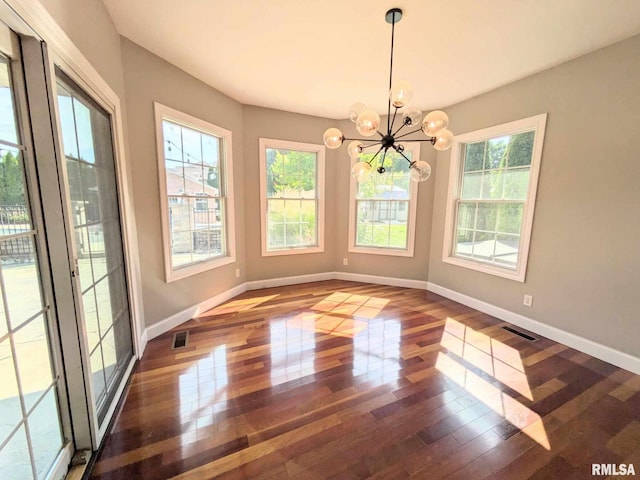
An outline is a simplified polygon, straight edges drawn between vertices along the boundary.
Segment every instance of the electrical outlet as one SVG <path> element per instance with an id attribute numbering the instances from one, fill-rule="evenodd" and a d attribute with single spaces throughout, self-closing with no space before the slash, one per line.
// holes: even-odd
<path id="1" fill-rule="evenodd" d="M 532 305 L 533 297 L 530 295 L 525 294 L 524 296 L 523 305 L 531 307 Z"/>
<path id="2" fill-rule="evenodd" d="M 348 264 L 348 258 L 343 258 L 343 266 L 347 266 Z"/>
<path id="3" fill-rule="evenodd" d="M 238 278 L 240 277 L 240 270 L 238 267 L 235 271 L 235 275 L 237 279 Z"/>

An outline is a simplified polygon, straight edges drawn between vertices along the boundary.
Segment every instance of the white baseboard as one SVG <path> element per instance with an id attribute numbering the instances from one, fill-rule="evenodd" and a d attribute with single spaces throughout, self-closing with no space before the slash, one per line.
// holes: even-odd
<path id="1" fill-rule="evenodd" d="M 334 274 L 332 278 L 342 280 L 384 285 L 404 287 L 406 288 L 427 289 L 428 282 L 424 281 L 408 279 L 380 276 L 343 272 L 331 272 Z"/>
<path id="2" fill-rule="evenodd" d="M 335 278 L 333 274 L 335 272 L 325 272 L 321 273 L 303 275 L 277 278 L 245 282 L 246 290 L 254 290 L 282 286 L 313 282 L 330 280 Z"/>
<path id="3" fill-rule="evenodd" d="M 237 286 L 223 292 L 196 305 L 177 313 L 146 328 L 142 336 L 150 340 L 164 333 L 210 309 L 246 291 L 247 290 L 246 283 Z"/>
<path id="4" fill-rule="evenodd" d="M 427 290 L 435 293 L 520 327 L 575 349 L 609 363 L 640 375 L 640 358 L 631 355 L 593 341 L 565 331 L 558 328 L 510 311 L 467 295 L 457 292 L 428 281 Z"/>

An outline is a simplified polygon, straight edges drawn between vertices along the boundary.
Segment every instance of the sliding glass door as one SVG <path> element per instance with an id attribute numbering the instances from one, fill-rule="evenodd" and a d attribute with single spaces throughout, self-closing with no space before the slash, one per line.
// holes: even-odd
<path id="1" fill-rule="evenodd" d="M 61 397 L 60 367 L 55 352 L 60 350 L 55 328 L 49 267 L 47 261 L 41 215 L 38 209 L 39 201 L 34 160 L 24 138 L 28 138 L 20 121 L 26 119 L 27 113 L 17 101 L 17 90 L 24 96 L 16 36 L 1 22 L 0 34 L 17 47 L 0 54 L 0 477 L 10 479 L 39 479 L 45 477 L 60 455 L 66 442 L 62 427 L 60 405 L 67 405 Z"/>
<path id="2" fill-rule="evenodd" d="M 130 315 L 121 229 L 110 115 L 75 83 L 56 68 L 58 119 L 62 136 L 68 192 L 67 198 L 76 268 L 75 277 L 77 295 L 86 333 L 86 349 L 91 377 L 91 391 L 99 424 L 102 424 L 127 367 L 133 356 Z"/>

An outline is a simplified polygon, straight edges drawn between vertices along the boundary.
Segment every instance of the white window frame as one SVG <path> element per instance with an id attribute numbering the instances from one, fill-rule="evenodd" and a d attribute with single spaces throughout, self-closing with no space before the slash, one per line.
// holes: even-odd
<path id="1" fill-rule="evenodd" d="M 358 189 L 358 182 L 350 175 L 349 219 L 348 246 L 348 252 L 357 253 L 406 257 L 414 257 L 415 236 L 415 232 L 417 213 L 417 205 L 418 183 L 409 179 L 410 190 L 407 217 L 407 248 L 363 246 L 356 245 L 356 223 L 357 219 L 356 210 L 356 196 Z M 404 144 L 405 148 L 404 152 L 411 152 L 411 160 L 416 161 L 420 160 L 420 143 L 409 142 Z M 352 159 L 351 167 L 360 160 L 356 159 Z M 378 175 L 375 169 L 370 175 Z"/>
<path id="2" fill-rule="evenodd" d="M 260 205 L 261 227 L 261 252 L 263 257 L 286 255 L 320 253 L 324 252 L 324 225 L 325 203 L 325 149 L 324 145 L 304 143 L 264 138 L 259 138 L 260 180 Z M 299 151 L 315 153 L 317 161 L 316 168 L 316 224 L 317 246 L 289 247 L 268 250 L 267 233 L 268 229 L 267 220 L 267 212 L 268 206 L 266 185 L 267 181 L 266 162 L 266 148 Z"/>
<path id="3" fill-rule="evenodd" d="M 165 272 L 165 278 L 168 283 L 236 262 L 235 233 L 235 211 L 234 207 L 233 178 L 232 131 L 228 130 L 159 103 L 154 103 L 157 155 L 164 254 Z M 226 254 L 199 262 L 175 268 L 172 265 L 171 233 L 169 222 L 169 207 L 164 150 L 163 119 L 201 132 L 219 137 L 222 141 L 222 153 L 220 161 L 223 168 L 223 179 L 225 183 L 226 210 L 225 215 Z"/>
<path id="4" fill-rule="evenodd" d="M 547 113 L 455 136 L 451 151 L 449 180 L 445 221 L 445 232 L 442 261 L 446 263 L 497 276 L 521 282 L 525 281 L 535 205 L 539 173 L 547 115 Z M 457 209 L 456 204 L 459 198 L 462 179 L 463 145 L 479 142 L 506 135 L 512 135 L 530 131 L 535 131 L 533 146 L 527 197 L 524 202 L 522 226 L 518 252 L 518 261 L 515 270 L 507 267 L 502 267 L 467 258 L 456 256 L 454 250 Z"/>

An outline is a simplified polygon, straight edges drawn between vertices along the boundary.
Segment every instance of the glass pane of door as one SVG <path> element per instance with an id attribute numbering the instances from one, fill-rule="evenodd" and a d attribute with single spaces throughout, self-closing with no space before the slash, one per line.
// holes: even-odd
<path id="1" fill-rule="evenodd" d="M 61 426 L 58 393 L 59 376 L 52 355 L 52 341 L 56 341 L 51 332 L 51 306 L 46 299 L 52 297 L 45 290 L 40 275 L 48 275 L 47 266 L 39 261 L 38 253 L 40 246 L 39 226 L 34 218 L 32 207 L 36 192 L 29 192 L 26 181 L 27 161 L 34 161 L 26 157 L 17 113 L 10 57 L 0 54 L 0 477 L 15 479 L 40 479 L 46 476 L 65 443 Z"/>
<path id="2" fill-rule="evenodd" d="M 57 99 L 68 184 L 70 211 L 73 228 L 74 251 L 77 261 L 78 290 L 85 328 L 93 395 L 99 421 L 101 424 L 133 353 L 130 317 L 120 221 L 110 115 L 62 72 L 57 70 Z"/>

